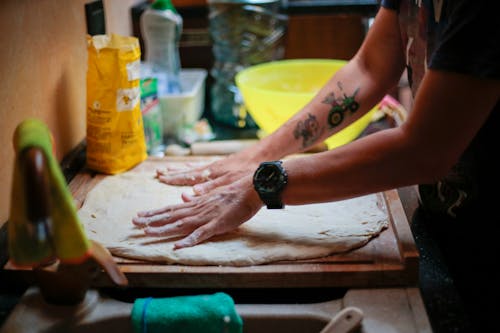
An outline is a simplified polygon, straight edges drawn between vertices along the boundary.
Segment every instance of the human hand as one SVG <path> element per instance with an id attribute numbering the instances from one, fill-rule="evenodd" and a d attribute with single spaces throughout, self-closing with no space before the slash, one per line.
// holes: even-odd
<path id="1" fill-rule="evenodd" d="M 201 195 L 209 192 L 218 187 L 230 184 L 248 175 L 252 174 L 257 167 L 259 162 L 240 152 L 226 157 L 206 165 L 183 169 L 168 167 L 162 170 L 157 170 L 157 177 L 159 181 L 171 185 L 194 185 L 193 190 L 196 195 Z"/>
<path id="2" fill-rule="evenodd" d="M 133 223 L 137 226 L 143 228 L 146 235 L 176 237 L 187 236 L 173 244 L 175 249 L 194 246 L 216 235 L 222 234 L 233 230 L 256 214 L 263 205 L 252 185 L 252 177 L 247 176 L 233 183 L 219 187 L 212 191 L 198 196 L 182 195 L 183 203 L 167 206 L 154 210 L 139 212 L 137 217 L 133 218 Z"/>

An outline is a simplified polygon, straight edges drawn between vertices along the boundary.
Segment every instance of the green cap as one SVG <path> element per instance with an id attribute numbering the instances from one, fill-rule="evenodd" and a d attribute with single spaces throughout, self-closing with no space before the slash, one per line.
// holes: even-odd
<path id="1" fill-rule="evenodd" d="M 169 9 L 175 12 L 176 12 L 176 10 L 170 0 L 157 0 L 152 4 L 152 8 L 154 9 L 163 10 L 167 10 Z"/>

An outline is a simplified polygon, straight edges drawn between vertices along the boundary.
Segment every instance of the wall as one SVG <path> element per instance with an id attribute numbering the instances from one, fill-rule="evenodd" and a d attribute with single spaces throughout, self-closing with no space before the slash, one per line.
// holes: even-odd
<path id="1" fill-rule="evenodd" d="M 122 35 L 132 35 L 132 23 L 130 11 L 130 7 L 135 5 L 144 1 L 145 0 L 103 0 L 106 19 L 106 33 L 114 33 Z"/>
<path id="2" fill-rule="evenodd" d="M 59 161 L 85 137 L 86 123 L 85 109 L 86 101 L 86 72 L 87 66 L 86 25 L 84 5 L 93 0 L 0 0 L 0 44 L 2 48 L 0 56 L 0 160 L 3 164 L 0 170 L 0 182 L 2 190 L 0 194 L 0 227 L 7 221 L 10 208 L 10 197 L 12 170 L 14 162 L 14 154 L 12 146 L 13 133 L 17 125 L 23 120 L 30 117 L 37 117 L 44 121 L 53 133 L 57 150 L 57 157 Z M 130 7 L 142 0 L 104 0 L 107 32 L 131 34 Z"/>
<path id="3" fill-rule="evenodd" d="M 285 54 L 285 58 L 328 58 L 348 60 L 352 58 L 362 43 L 365 35 L 364 16 L 359 14 L 334 14 L 324 13 L 322 14 L 295 14 L 289 15 Z"/>
<path id="4" fill-rule="evenodd" d="M 16 125 L 28 117 L 37 117 L 46 122 L 54 136 L 59 160 L 85 137 L 85 106 L 86 98 L 85 81 L 87 56 L 86 51 L 86 27 L 84 11 L 84 0 L 61 1 L 57 0 L 1 0 L 0 5 L 0 44 L 2 48 L 0 55 L 0 159 L 3 165 L 0 169 L 0 182 L 2 190 L 0 194 L 0 225 L 8 219 L 10 200 L 11 177 L 14 160 L 12 138 Z"/>

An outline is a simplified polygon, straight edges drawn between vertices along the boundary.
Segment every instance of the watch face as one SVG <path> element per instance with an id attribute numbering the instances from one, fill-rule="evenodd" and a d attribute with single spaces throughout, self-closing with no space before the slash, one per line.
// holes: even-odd
<path id="1" fill-rule="evenodd" d="M 283 188 L 286 183 L 286 176 L 281 166 L 273 163 L 263 164 L 256 172 L 254 176 L 254 183 L 258 189 L 259 192 L 264 192 L 273 193 L 279 191 Z"/>

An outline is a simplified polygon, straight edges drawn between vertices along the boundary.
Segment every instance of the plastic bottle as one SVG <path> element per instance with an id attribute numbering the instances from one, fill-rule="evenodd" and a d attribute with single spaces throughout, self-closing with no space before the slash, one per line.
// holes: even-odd
<path id="1" fill-rule="evenodd" d="M 179 42 L 183 27 L 183 20 L 176 10 L 170 0 L 156 0 L 151 6 L 145 10 L 140 19 L 141 33 L 144 41 L 145 55 L 145 61 L 153 66 L 154 73 L 158 80 L 158 89 L 159 95 L 181 92 L 180 78 L 179 78 L 181 66 L 179 52 Z"/>

